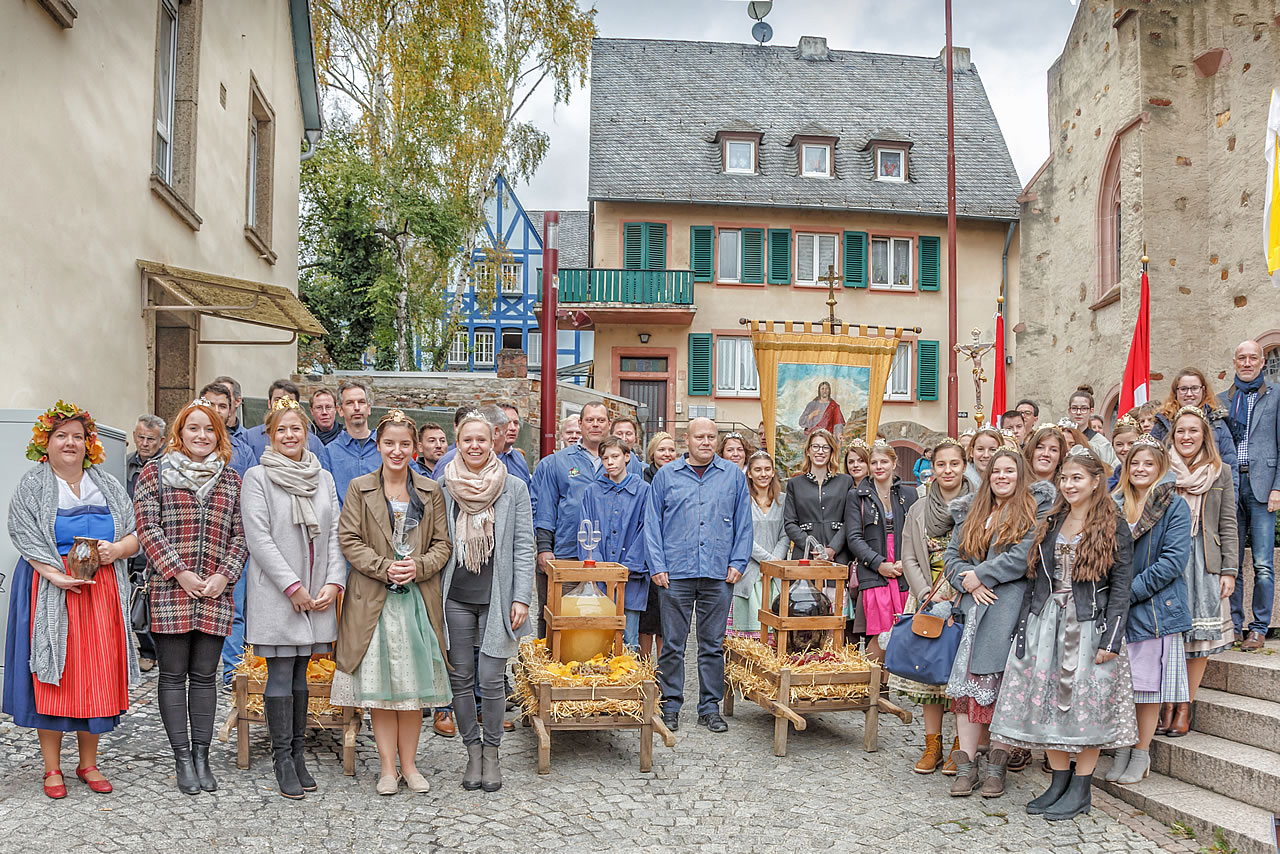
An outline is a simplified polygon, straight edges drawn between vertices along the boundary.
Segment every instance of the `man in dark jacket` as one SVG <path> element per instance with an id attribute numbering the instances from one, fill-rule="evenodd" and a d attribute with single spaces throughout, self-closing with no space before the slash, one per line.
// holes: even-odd
<path id="1" fill-rule="evenodd" d="M 1264 361 L 1262 347 L 1255 341 L 1244 341 L 1237 347 L 1234 358 L 1235 376 L 1233 386 L 1220 397 L 1226 401 L 1231 432 L 1237 448 L 1239 545 L 1242 565 L 1246 542 L 1251 542 L 1254 573 L 1251 600 L 1252 621 L 1245 623 L 1243 585 L 1237 585 L 1231 597 L 1231 610 L 1236 632 L 1242 634 L 1244 650 L 1261 650 L 1269 628 L 1274 592 L 1274 559 L 1276 514 L 1280 506 L 1280 466 L 1276 463 L 1280 452 L 1280 391 L 1268 387 L 1263 376 Z"/>
<path id="2" fill-rule="evenodd" d="M 165 420 L 155 415 L 147 414 L 139 417 L 135 425 L 133 436 L 135 450 L 126 459 L 126 487 L 128 495 L 132 500 L 138 476 L 147 463 L 161 455 L 164 443 Z M 139 652 L 139 665 L 141 670 L 149 671 L 155 666 L 156 653 L 150 632 L 136 633 Z M 145 554 L 141 551 L 130 560 L 129 570 L 131 583 L 136 586 L 144 582 L 147 563 Z"/>

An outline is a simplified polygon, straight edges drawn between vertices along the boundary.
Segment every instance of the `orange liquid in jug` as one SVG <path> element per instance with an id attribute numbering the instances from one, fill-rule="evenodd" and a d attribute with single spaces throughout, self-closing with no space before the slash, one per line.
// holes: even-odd
<path id="1" fill-rule="evenodd" d="M 611 657 L 615 632 L 611 630 L 581 629 L 561 631 L 561 663 L 572 661 L 585 662 L 599 654 Z M 602 596 L 567 596 L 562 599 L 561 615 L 566 616 L 616 616 L 616 606 L 609 598 Z"/>

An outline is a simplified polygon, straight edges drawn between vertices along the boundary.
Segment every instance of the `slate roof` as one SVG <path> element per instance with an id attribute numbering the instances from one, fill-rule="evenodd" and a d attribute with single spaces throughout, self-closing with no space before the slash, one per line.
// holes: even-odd
<path id="1" fill-rule="evenodd" d="M 589 199 L 775 206 L 939 215 L 946 213 L 946 83 L 944 62 L 941 58 L 830 50 L 827 59 L 801 59 L 796 47 L 689 41 L 597 38 L 593 42 L 591 81 Z M 954 74 L 958 215 L 962 217 L 1017 220 L 1020 182 L 975 65 Z M 801 178 L 791 138 L 816 124 L 837 135 L 834 179 Z M 749 127 L 763 133 L 758 175 L 723 174 L 717 132 Z M 872 151 L 863 147 L 888 129 L 911 144 L 907 184 L 874 181 Z"/>
<path id="2" fill-rule="evenodd" d="M 569 269 L 582 269 L 588 267 L 590 232 L 589 212 L 585 210 L 560 211 L 559 246 L 558 267 Z M 526 212 L 540 236 L 542 231 L 544 210 L 528 210 Z"/>

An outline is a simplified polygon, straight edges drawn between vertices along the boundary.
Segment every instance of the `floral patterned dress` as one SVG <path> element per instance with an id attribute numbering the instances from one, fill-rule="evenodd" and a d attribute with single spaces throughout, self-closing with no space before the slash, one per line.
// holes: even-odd
<path id="1" fill-rule="evenodd" d="M 1134 744 L 1138 737 L 1127 647 L 1110 662 L 1095 664 L 1101 640 L 1095 625 L 1083 625 L 1077 620 L 1070 576 L 1079 536 L 1067 541 L 1060 534 L 1055 546 L 1056 567 L 1051 596 L 1040 614 L 1030 613 L 1027 623 L 1025 653 L 1021 659 L 1011 650 L 993 715 L 991 737 L 1016 747 L 1049 749 L 1075 753 L 1088 749 L 1124 747 Z"/>

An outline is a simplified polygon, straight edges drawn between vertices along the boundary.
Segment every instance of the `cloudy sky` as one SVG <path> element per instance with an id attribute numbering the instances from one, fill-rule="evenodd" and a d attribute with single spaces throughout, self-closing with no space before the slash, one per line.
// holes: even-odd
<path id="1" fill-rule="evenodd" d="M 1023 183 L 1033 175 L 1048 154 L 1046 71 L 1061 51 L 1075 12 L 1071 0 L 953 0 L 954 44 L 970 48 Z M 830 48 L 937 56 L 945 43 L 942 0 L 778 0 L 766 20 L 775 30 L 771 45 L 795 46 L 801 36 L 825 36 Z M 749 42 L 752 20 L 746 15 L 747 0 L 596 0 L 597 24 L 601 37 Z M 551 134 L 551 148 L 531 184 L 516 191 L 527 209 L 581 209 L 586 207 L 589 100 L 589 87 L 553 109 L 550 90 L 540 90 L 527 106 L 527 118 Z M 591 0 L 578 0 L 585 7 Z"/>

